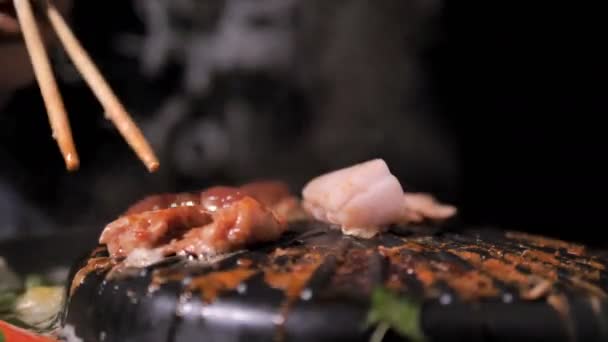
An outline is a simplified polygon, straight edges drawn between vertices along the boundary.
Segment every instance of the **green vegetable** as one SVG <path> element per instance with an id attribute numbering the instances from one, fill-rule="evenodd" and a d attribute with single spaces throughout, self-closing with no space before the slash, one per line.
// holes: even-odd
<path id="1" fill-rule="evenodd" d="M 39 275 L 31 274 L 26 277 L 25 282 L 25 288 L 28 289 L 35 287 L 43 286 L 46 285 L 43 278 Z"/>
<path id="2" fill-rule="evenodd" d="M 9 312 L 13 310 L 14 308 L 15 303 L 17 299 L 17 295 L 15 293 L 9 292 L 3 292 L 5 293 L 0 293 L 0 314 Z"/>
<path id="3" fill-rule="evenodd" d="M 9 268 L 4 259 L 0 256 L 0 294 L 7 292 L 13 292 L 18 291 L 22 289 L 22 284 L 18 276 Z"/>
<path id="4" fill-rule="evenodd" d="M 51 282 L 42 275 L 34 274 L 28 275 L 23 281 L 9 267 L 4 259 L 0 257 L 0 320 L 4 321 L 15 326 L 39 333 L 43 333 L 54 329 L 59 321 L 59 315 L 58 315 L 63 298 L 63 288 L 60 286 L 52 286 Z M 0 342 L 4 342 L 1 338 Z"/>
<path id="5" fill-rule="evenodd" d="M 374 332 L 370 338 L 370 342 L 382 342 L 383 338 L 390 328 L 389 324 L 383 323 L 379 323 L 377 327 Z"/>
<path id="6" fill-rule="evenodd" d="M 39 286 L 29 288 L 26 292 L 19 297 L 16 302 L 14 311 L 18 319 L 33 327 L 40 329 L 45 329 L 54 325 L 60 311 L 63 298 L 64 292 L 62 287 L 53 287 Z"/>
<path id="7" fill-rule="evenodd" d="M 420 302 L 403 296 L 399 296 L 384 288 L 378 288 L 374 290 L 372 297 L 371 309 L 369 313 L 367 322 L 369 326 L 376 326 L 376 330 L 371 338 L 371 342 L 381 342 L 385 333 L 390 329 L 414 342 L 420 342 L 425 341 L 425 337 L 422 331 L 420 321 L 421 310 L 422 306 Z"/>
<path id="8" fill-rule="evenodd" d="M 6 342 L 4 335 L 2 331 L 0 331 L 0 342 Z"/>

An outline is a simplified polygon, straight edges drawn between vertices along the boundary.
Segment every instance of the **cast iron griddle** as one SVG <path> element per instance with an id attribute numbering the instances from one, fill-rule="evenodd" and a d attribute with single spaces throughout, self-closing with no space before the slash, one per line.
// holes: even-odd
<path id="1" fill-rule="evenodd" d="M 495 230 L 467 230 L 456 233 L 428 228 L 396 228 L 372 240 L 362 240 L 346 236 L 319 223 L 294 224 L 279 242 L 256 246 L 215 261 L 193 261 L 183 257 L 170 257 L 158 264 L 142 269 L 128 269 L 110 260 L 104 247 L 99 247 L 73 271 L 74 281 L 64 318 L 65 323 L 75 326 L 77 335 L 88 341 L 170 341 L 179 342 L 202 341 L 368 341 L 375 328 L 365 324 L 371 309 L 372 293 L 380 289 L 409 300 L 420 301 L 420 327 L 429 341 L 598 341 L 608 339 L 608 307 L 605 298 L 608 287 L 607 258 L 603 253 L 591 251 L 583 246 L 525 234 Z M 390 330 L 383 341 L 403 340 L 396 331 Z"/>

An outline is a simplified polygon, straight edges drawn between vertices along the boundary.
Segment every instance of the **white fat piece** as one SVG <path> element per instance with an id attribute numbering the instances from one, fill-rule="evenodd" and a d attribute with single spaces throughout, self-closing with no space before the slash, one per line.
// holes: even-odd
<path id="1" fill-rule="evenodd" d="M 163 252 L 159 249 L 151 249 L 137 248 L 130 252 L 124 262 L 123 266 L 130 267 L 141 268 L 150 266 L 163 260 Z"/>
<path id="2" fill-rule="evenodd" d="M 303 189 L 304 208 L 318 220 L 338 225 L 345 234 L 368 238 L 372 237 L 392 223 L 398 222 L 402 218 L 403 208 L 403 188 L 398 180 L 390 171 L 384 160 L 380 159 L 375 159 L 328 173 L 311 180 Z"/>

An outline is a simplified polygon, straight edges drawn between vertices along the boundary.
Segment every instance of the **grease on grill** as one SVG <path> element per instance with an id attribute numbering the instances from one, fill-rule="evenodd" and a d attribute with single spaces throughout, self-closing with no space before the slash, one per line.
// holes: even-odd
<path id="1" fill-rule="evenodd" d="M 224 271 L 212 272 L 208 274 L 192 278 L 187 287 L 188 291 L 192 292 L 197 291 L 201 294 L 203 300 L 208 303 L 214 301 L 218 295 L 226 291 L 234 290 L 242 283 L 250 277 L 254 275 L 257 271 L 250 269 L 242 268 L 239 268 L 228 271 Z"/>
<path id="2" fill-rule="evenodd" d="M 299 296 L 314 272 L 321 263 L 323 256 L 318 251 L 313 251 L 301 255 L 288 261 L 282 265 L 275 263 L 270 263 L 263 268 L 265 282 L 271 287 L 276 289 L 283 290 L 289 301 L 293 301 Z"/>
<path id="3" fill-rule="evenodd" d="M 570 254 L 578 256 L 584 255 L 585 251 L 585 247 L 581 245 L 558 240 L 546 237 L 530 234 L 519 232 L 508 232 L 504 235 L 508 238 L 523 242 L 536 247 L 547 247 L 552 248 L 557 250 L 562 249 L 566 250 Z"/>
<path id="4" fill-rule="evenodd" d="M 97 246 L 90 254 L 84 265 L 78 269 L 72 278 L 69 291 L 69 295 L 72 295 L 76 290 L 87 278 L 92 272 L 99 274 L 107 274 L 118 262 L 108 257 L 107 249 L 102 246 Z"/>
<path id="5" fill-rule="evenodd" d="M 101 272 L 106 271 L 111 268 L 113 264 L 111 259 L 107 257 L 99 257 L 88 260 L 87 264 L 78 271 L 74 277 L 70 289 L 70 295 L 82 284 L 87 276 L 92 272 Z"/>
<path id="6" fill-rule="evenodd" d="M 293 232 L 300 243 L 293 245 L 293 235 L 289 238 L 290 244 L 283 241 L 265 249 L 244 253 L 232 262 L 213 267 L 198 267 L 154 266 L 150 283 L 152 290 L 170 281 L 181 281 L 184 293 L 199 293 L 204 302 L 212 302 L 227 291 L 233 291 L 256 274 L 260 274 L 267 287 L 284 292 L 284 303 L 279 310 L 281 315 L 286 315 L 291 305 L 300 300 L 310 300 L 312 292 L 323 295 L 339 294 L 367 298 L 375 286 L 382 285 L 396 291 L 438 300 L 447 291 L 461 301 L 502 300 L 508 288 L 508 299 L 535 300 L 560 298 L 564 289 L 580 293 L 592 298 L 604 298 L 606 293 L 600 282 L 606 278 L 605 267 L 601 260 L 582 246 L 520 233 L 497 233 L 493 235 L 476 235 L 470 232 L 459 234 L 425 235 L 420 233 L 401 235 L 394 233 L 368 241 L 359 241 L 329 231 L 324 235 Z M 90 272 L 107 272 L 115 263 L 106 257 L 93 256 L 74 278 L 72 290 L 84 281 Z M 318 270 L 323 273 L 323 280 L 312 286 L 311 280 Z M 383 241 L 390 241 L 390 245 L 384 246 Z M 547 248 L 555 249 L 555 253 L 550 253 Z M 565 255 L 560 250 L 569 251 Z"/>

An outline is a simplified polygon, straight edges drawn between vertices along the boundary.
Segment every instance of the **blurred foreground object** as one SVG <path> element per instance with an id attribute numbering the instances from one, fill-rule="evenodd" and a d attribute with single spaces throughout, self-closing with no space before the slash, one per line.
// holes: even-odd
<path id="1" fill-rule="evenodd" d="M 0 107 L 14 92 L 35 81 L 33 72 L 26 47 L 22 38 L 15 12 L 11 0 L 0 0 L 0 66 Z M 38 24 L 44 41 L 47 47 L 53 48 L 57 42 L 55 37 L 51 34 L 51 29 L 45 22 L 39 21 Z M 57 0 L 53 3 L 62 15 L 66 15 L 70 12 L 72 5 L 72 0 Z"/>

